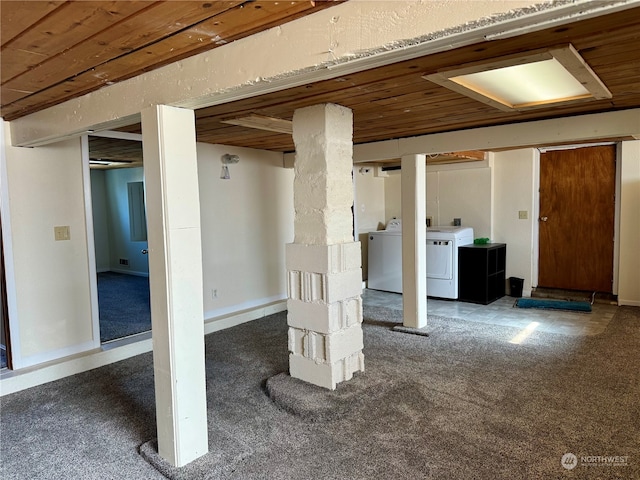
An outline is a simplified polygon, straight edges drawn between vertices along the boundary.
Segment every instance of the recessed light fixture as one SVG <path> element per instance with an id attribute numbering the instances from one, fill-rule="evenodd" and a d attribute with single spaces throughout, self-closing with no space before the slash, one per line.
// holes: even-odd
<path id="1" fill-rule="evenodd" d="M 443 71 L 422 77 L 428 80 L 504 111 L 521 111 L 563 104 L 568 104 L 598 99 L 612 98 L 612 94 L 571 44 L 562 47 L 533 52 L 524 55 L 504 57 L 481 63 L 467 64 L 451 70 Z"/>

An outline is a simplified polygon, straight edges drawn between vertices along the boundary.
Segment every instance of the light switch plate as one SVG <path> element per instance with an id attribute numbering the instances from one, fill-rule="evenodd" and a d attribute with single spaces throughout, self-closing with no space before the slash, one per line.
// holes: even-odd
<path id="1" fill-rule="evenodd" d="M 519 211 L 519 219 L 528 219 L 528 211 Z"/>
<path id="2" fill-rule="evenodd" d="M 70 227 L 68 226 L 55 226 L 54 228 L 54 232 L 55 240 L 58 241 L 70 240 Z"/>

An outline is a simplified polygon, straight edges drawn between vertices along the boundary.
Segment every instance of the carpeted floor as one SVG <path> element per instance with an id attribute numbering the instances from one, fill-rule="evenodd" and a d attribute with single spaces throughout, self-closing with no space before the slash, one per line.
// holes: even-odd
<path id="1" fill-rule="evenodd" d="M 98 290 L 101 343 L 151 330 L 149 286 L 149 279 L 145 277 L 124 274 L 113 272 L 98 273 Z"/>
<path id="2" fill-rule="evenodd" d="M 534 332 L 521 346 L 508 343 L 518 329 L 436 317 L 429 318 L 429 338 L 390 331 L 399 322 L 400 312 L 380 307 L 365 308 L 365 372 L 332 392 L 297 383 L 281 373 L 287 370 L 286 319 L 283 313 L 206 336 L 206 354 L 210 453 L 179 470 L 162 463 L 155 452 L 154 392 L 151 353 L 15 394 L 0 399 L 0 451 L 2 479 L 89 478 L 163 478 L 144 458 L 155 463 L 168 478 L 197 479 L 415 479 L 612 478 L 640 478 L 640 448 L 638 429 L 640 386 L 640 308 L 621 307 L 603 334 L 586 337 Z M 580 461 L 597 456 L 627 457 L 624 466 L 590 465 Z M 578 466 L 567 472 L 559 462 L 566 452 L 578 456 Z"/>

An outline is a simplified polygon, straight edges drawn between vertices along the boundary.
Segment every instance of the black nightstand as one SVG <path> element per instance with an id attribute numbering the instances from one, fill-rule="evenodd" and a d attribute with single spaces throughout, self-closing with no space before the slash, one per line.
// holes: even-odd
<path id="1" fill-rule="evenodd" d="M 458 300 L 473 303 L 488 304 L 504 296 L 505 292 L 506 244 L 502 243 L 491 243 L 482 245 L 473 244 L 459 247 L 458 254 L 459 276 L 459 296 Z"/>

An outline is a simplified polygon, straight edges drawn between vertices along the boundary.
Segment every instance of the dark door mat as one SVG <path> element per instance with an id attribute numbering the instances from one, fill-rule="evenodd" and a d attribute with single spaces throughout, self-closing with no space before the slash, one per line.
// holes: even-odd
<path id="1" fill-rule="evenodd" d="M 515 306 L 519 308 L 533 308 L 570 311 L 587 312 L 591 312 L 592 308 L 590 303 L 585 301 L 566 301 L 530 298 L 520 298 L 515 301 Z"/>

